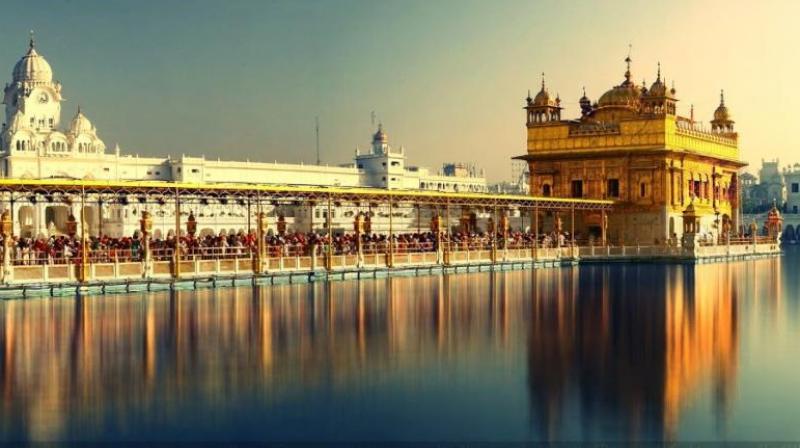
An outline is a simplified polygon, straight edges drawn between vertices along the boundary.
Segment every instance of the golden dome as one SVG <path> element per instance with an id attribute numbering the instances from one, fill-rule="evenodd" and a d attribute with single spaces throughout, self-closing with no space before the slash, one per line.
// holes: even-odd
<path id="1" fill-rule="evenodd" d="M 651 86 L 649 92 L 649 96 L 654 97 L 666 97 L 669 92 L 666 85 L 661 78 L 661 68 L 659 63 L 658 65 L 657 78 L 655 82 Z"/>
<path id="2" fill-rule="evenodd" d="M 631 60 L 629 56 L 624 60 L 627 64 L 627 69 L 625 73 L 625 80 L 619 85 L 614 87 L 606 92 L 599 98 L 598 103 L 599 107 L 618 106 L 632 108 L 638 108 L 644 88 L 635 85 L 631 80 L 630 64 Z"/>
<path id="3" fill-rule="evenodd" d="M 614 87 L 606 92 L 599 98 L 598 103 L 600 107 L 614 106 L 633 107 L 637 107 L 640 103 L 642 92 L 642 88 L 631 83 L 626 84 L 624 81 L 623 84 Z"/>
<path id="4" fill-rule="evenodd" d="M 720 96 L 720 104 L 714 113 L 714 121 L 723 122 L 732 122 L 730 114 L 724 102 L 724 91 L 721 91 Z"/>
<path id="5" fill-rule="evenodd" d="M 533 106 L 541 107 L 544 106 L 557 107 L 559 100 L 557 97 L 555 100 L 551 98 L 545 84 L 544 73 L 542 73 L 541 89 L 536 95 L 533 100 Z"/>

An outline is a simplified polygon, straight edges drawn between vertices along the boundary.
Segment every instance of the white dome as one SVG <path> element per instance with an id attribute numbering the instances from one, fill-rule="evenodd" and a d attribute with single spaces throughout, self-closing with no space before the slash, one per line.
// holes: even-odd
<path id="1" fill-rule="evenodd" d="M 373 135 L 373 144 L 383 144 L 388 143 L 388 134 L 382 130 L 382 123 L 379 123 L 378 131 Z"/>
<path id="2" fill-rule="evenodd" d="M 51 66 L 44 58 L 36 52 L 33 40 L 31 39 L 28 52 L 18 61 L 13 70 L 13 80 L 16 82 L 26 81 L 41 82 L 51 82 L 53 77 Z"/>
<path id="3" fill-rule="evenodd" d="M 73 119 L 70 125 L 70 132 L 75 135 L 78 135 L 84 133 L 94 133 L 94 128 L 90 120 L 83 114 L 79 108 L 77 113 Z"/>

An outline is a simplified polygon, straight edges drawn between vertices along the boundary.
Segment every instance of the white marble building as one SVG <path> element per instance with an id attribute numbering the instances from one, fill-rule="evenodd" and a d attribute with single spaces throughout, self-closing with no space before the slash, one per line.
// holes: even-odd
<path id="1" fill-rule="evenodd" d="M 213 160 L 183 155 L 178 158 L 143 157 L 121 153 L 118 145 L 109 153 L 94 126 L 79 107 L 68 126 L 61 126 L 62 85 L 54 80 L 51 66 L 37 50 L 32 37 L 27 51 L 14 67 L 12 81 L 5 86 L 3 100 L 6 114 L 0 138 L 0 175 L 11 178 L 56 178 L 110 180 L 155 180 L 203 183 L 245 183 L 311 185 L 473 192 L 487 192 L 487 183 L 482 171 L 461 165 L 449 165 L 450 169 L 435 173 L 425 168 L 407 166 L 405 149 L 390 146 L 388 136 L 380 126 L 375 134 L 369 152 L 356 151 L 353 164 L 333 166 Z M 22 235 L 44 235 L 64 232 L 67 215 L 81 216 L 73 204 L 15 204 L 15 229 Z M 95 206 L 87 207 L 87 216 L 92 234 L 131 234 L 138 226 L 138 216 L 143 205 L 133 204 L 125 206 L 110 204 L 99 209 Z M 192 208 L 202 232 L 236 231 L 244 230 L 247 212 L 236 205 L 209 204 Z M 286 210 L 289 223 L 308 229 L 313 215 L 324 216 L 325 210 Z M 170 210 L 154 210 L 156 234 L 171 228 L 175 217 L 169 218 Z M 350 229 L 352 218 L 344 212 L 334 214 L 334 228 Z M 380 216 L 376 214 L 375 229 L 381 228 Z M 398 227 L 414 220 L 399 219 Z"/>

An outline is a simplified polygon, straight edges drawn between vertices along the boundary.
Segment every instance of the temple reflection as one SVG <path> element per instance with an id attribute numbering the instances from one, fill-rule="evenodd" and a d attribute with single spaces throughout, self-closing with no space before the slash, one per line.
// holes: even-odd
<path id="1" fill-rule="evenodd" d="M 447 365 L 480 366 L 487 358 L 517 374 L 529 390 L 530 424 L 536 438 L 562 438 L 569 434 L 627 434 L 645 438 L 672 438 L 679 425 L 682 410 L 700 390 L 709 392 L 723 424 L 734 396 L 739 353 L 739 296 L 758 297 L 750 306 L 780 307 L 781 269 L 768 259 L 762 263 L 697 266 L 653 266 L 597 267 L 383 279 L 265 287 L 171 292 L 76 299 L 38 299 L 0 302 L 0 439 L 49 440 L 58 438 L 87 437 L 125 421 L 132 426 L 179 420 L 184 411 L 198 405 L 224 413 L 242 401 L 274 403 L 322 390 L 349 390 L 404 375 L 411 377 Z"/>
<path id="2" fill-rule="evenodd" d="M 267 397 L 273 400 L 322 383 L 336 387 L 360 381 L 378 381 L 386 370 L 411 369 L 437 358 L 476 350 L 495 339 L 506 344 L 509 338 L 508 285 L 494 276 L 434 277 L 217 290 L 207 290 L 76 299 L 11 301 L 0 304 L 2 362 L 0 370 L 3 398 L 0 413 L 0 433 L 22 439 L 45 440 L 69 436 L 69 427 L 75 420 L 100 428 L 108 414 L 104 408 L 113 406 L 127 418 L 144 418 L 150 411 L 165 417 L 190 395 L 206 403 L 224 407 L 240 396 Z"/>
<path id="3" fill-rule="evenodd" d="M 674 266 L 668 269 L 633 265 L 622 268 L 599 267 L 566 273 L 558 271 L 540 273 L 534 288 L 528 351 L 530 397 L 533 423 L 545 438 L 558 439 L 570 434 L 579 434 L 585 439 L 606 440 L 614 435 L 639 439 L 672 439 L 676 435 L 681 411 L 704 386 L 710 386 L 715 412 L 723 421 L 734 392 L 738 362 L 739 296 L 735 283 L 750 268 L 764 270 L 753 276 L 771 279 L 758 287 L 763 297 L 776 297 L 779 284 L 768 272 L 768 264 L 730 264 L 726 265 Z"/>

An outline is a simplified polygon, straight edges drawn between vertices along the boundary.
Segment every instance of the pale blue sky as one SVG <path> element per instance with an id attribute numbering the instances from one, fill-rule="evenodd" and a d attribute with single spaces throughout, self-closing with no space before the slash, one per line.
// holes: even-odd
<path id="1" fill-rule="evenodd" d="M 435 167 L 448 160 L 475 162 L 486 169 L 492 180 L 510 177 L 510 157 L 524 153 L 525 133 L 522 106 L 527 89 L 538 90 L 540 72 L 545 71 L 551 91 L 560 93 L 566 104 L 565 116 L 575 116 L 582 85 L 593 99 L 621 81 L 628 44 L 633 44 L 633 77 L 652 82 L 659 59 L 667 78 L 676 82 L 682 115 L 694 104 L 697 119 L 708 121 L 723 87 L 741 137 L 743 157 L 752 163 L 769 156 L 798 162 L 793 135 L 800 96 L 794 20 L 800 16 L 800 2 L 673 1 L 669 2 L 455 1 L 310 1 L 86 1 L 78 0 L 41 2 L 3 1 L 4 29 L 0 52 L 0 74 L 9 82 L 13 65 L 25 51 L 28 29 L 36 29 L 37 47 L 48 60 L 65 89 L 64 119 L 70 119 L 79 103 L 110 148 L 118 141 L 124 151 L 143 155 L 188 154 L 240 159 L 314 162 L 314 116 L 320 116 L 323 160 L 332 163 L 349 162 L 356 145 L 367 147 L 372 129 L 369 113 L 375 109 L 395 145 L 405 145 L 411 164 Z"/>

